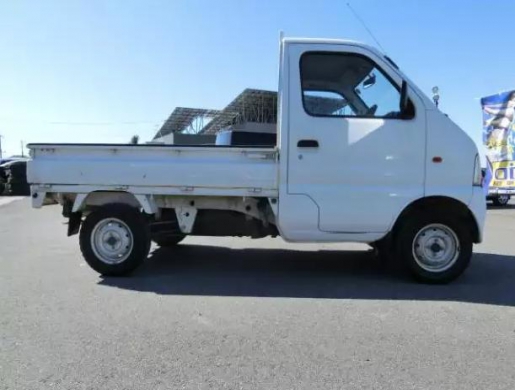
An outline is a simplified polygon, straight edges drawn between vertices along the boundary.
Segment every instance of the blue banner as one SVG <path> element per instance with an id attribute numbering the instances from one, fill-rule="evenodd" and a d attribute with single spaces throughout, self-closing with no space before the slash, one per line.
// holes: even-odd
<path id="1" fill-rule="evenodd" d="M 486 150 L 487 167 L 484 180 L 485 188 L 510 189 L 515 188 L 515 90 L 482 98 L 481 103 L 483 114 L 483 140 Z"/>

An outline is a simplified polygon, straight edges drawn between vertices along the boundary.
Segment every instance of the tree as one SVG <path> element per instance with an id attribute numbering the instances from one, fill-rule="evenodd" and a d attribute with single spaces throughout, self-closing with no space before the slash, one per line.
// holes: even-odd
<path id="1" fill-rule="evenodd" d="M 132 137 L 130 143 L 131 144 L 138 144 L 139 140 L 139 135 L 135 135 L 133 136 Z"/>

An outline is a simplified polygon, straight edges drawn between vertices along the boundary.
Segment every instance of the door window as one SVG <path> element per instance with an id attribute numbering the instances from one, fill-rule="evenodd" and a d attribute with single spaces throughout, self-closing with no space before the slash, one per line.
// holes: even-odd
<path id="1" fill-rule="evenodd" d="M 327 53 L 314 52 L 304 54 L 300 61 L 302 93 L 304 109 L 309 115 L 316 116 L 357 117 L 378 118 L 401 118 L 400 105 L 401 97 L 400 88 L 393 83 L 373 61 L 361 55 L 346 53 Z M 409 102 L 409 112 L 402 117 L 412 118 L 414 114 L 414 106 Z"/>
<path id="2" fill-rule="evenodd" d="M 340 93 L 321 90 L 308 90 L 304 92 L 304 103 L 306 110 L 316 115 L 331 116 L 335 116 L 352 115 L 352 111 L 349 109 L 347 101 Z"/>

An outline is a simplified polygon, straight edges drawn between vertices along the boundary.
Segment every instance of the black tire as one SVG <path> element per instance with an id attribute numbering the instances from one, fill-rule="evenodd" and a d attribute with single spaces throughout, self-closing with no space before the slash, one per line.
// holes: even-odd
<path id="1" fill-rule="evenodd" d="M 426 214 L 413 215 L 403 223 L 396 235 L 396 246 L 397 252 L 404 265 L 416 280 L 423 283 L 436 284 L 443 284 L 451 282 L 460 276 L 468 266 L 472 256 L 473 242 L 471 233 L 465 224 L 461 223 L 459 218 L 451 215 L 443 216 L 433 216 Z M 427 228 L 431 225 L 436 225 L 429 229 L 426 234 L 434 234 L 441 231 L 445 237 L 453 242 L 457 239 L 457 247 L 460 251 L 453 251 L 458 254 L 448 262 L 446 268 L 442 266 L 441 269 L 429 270 L 420 264 L 422 261 L 417 259 L 415 255 L 416 247 L 415 240 L 417 236 L 423 229 Z M 437 253 L 440 247 L 436 237 L 434 244 L 438 245 L 436 251 L 432 253 Z M 420 240 L 424 239 L 422 233 Z M 427 245 L 425 247 L 432 251 Z M 446 234 L 444 229 L 448 229 Z"/>
<path id="2" fill-rule="evenodd" d="M 10 184 L 27 184 L 27 179 L 19 178 L 11 176 L 10 176 L 7 181 Z"/>
<path id="3" fill-rule="evenodd" d="M 16 196 L 26 196 L 30 195 L 30 187 L 27 183 L 23 184 L 17 183 L 8 183 L 6 186 L 7 192 L 9 195 Z"/>
<path id="4" fill-rule="evenodd" d="M 186 236 L 184 235 L 162 235 L 164 236 L 154 237 L 152 239 L 157 245 L 161 247 L 166 248 L 177 246 L 180 242 L 184 240 Z"/>
<path id="5" fill-rule="evenodd" d="M 91 213 L 82 224 L 79 238 L 81 251 L 84 258 L 90 267 L 99 273 L 106 276 L 121 276 L 128 275 L 144 262 L 148 255 L 150 248 L 150 232 L 148 223 L 139 211 L 129 206 L 120 204 L 105 205 Z M 115 219 L 122 221 L 128 228 L 132 234 L 132 248 L 127 256 L 123 261 L 116 263 L 108 263 L 96 254 L 92 242 L 92 237 L 96 226 L 104 220 Z"/>
<path id="6" fill-rule="evenodd" d="M 510 200 L 510 196 L 508 195 L 499 195 L 501 196 L 494 197 L 492 200 L 493 204 L 500 207 L 502 206 L 506 206 L 509 202 Z"/>
<path id="7" fill-rule="evenodd" d="M 388 236 L 380 240 L 372 243 L 370 245 L 373 249 L 375 256 L 381 261 L 386 263 L 390 263 L 394 259 L 395 255 L 395 249 L 393 245 L 389 236 Z"/>

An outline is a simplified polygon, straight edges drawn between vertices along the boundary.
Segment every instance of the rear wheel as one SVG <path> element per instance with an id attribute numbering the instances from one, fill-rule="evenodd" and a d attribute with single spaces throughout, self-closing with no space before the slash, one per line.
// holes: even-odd
<path id="1" fill-rule="evenodd" d="M 498 196 L 492 199 L 494 205 L 497 206 L 505 206 L 509 203 L 510 199 L 510 195 L 498 195 Z"/>
<path id="2" fill-rule="evenodd" d="M 469 265 L 472 255 L 473 243 L 471 233 L 463 223 L 456 217 L 450 216 L 433 216 L 423 214 L 410 217 L 400 229 L 397 236 L 397 250 L 406 267 L 417 280 L 426 283 L 447 283 L 459 277 Z"/>
<path id="3" fill-rule="evenodd" d="M 81 250 L 84 258 L 91 268 L 103 275 L 120 276 L 128 274 L 138 267 L 147 258 L 150 247 L 150 234 L 147 222 L 139 211 L 128 206 L 115 204 L 105 206 L 89 214 L 82 225 L 79 238 Z"/>

